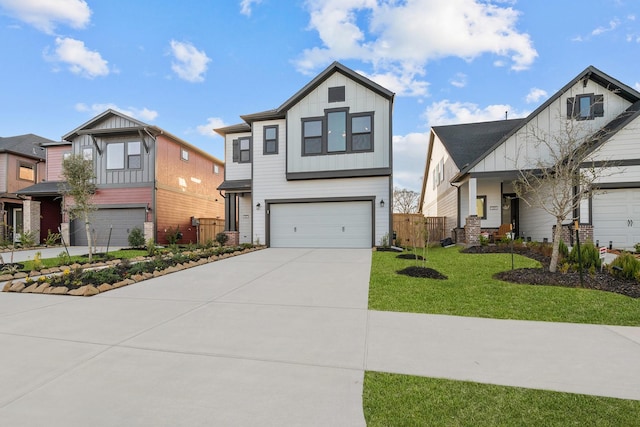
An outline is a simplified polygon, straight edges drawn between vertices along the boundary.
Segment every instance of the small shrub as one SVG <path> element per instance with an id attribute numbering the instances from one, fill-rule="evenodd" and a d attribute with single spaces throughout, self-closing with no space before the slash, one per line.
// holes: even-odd
<path id="1" fill-rule="evenodd" d="M 71 259 L 69 254 L 65 251 L 63 251 L 58 254 L 57 259 L 58 265 L 67 265 L 71 263 Z"/>
<path id="2" fill-rule="evenodd" d="M 174 229 L 170 226 L 166 231 L 166 238 L 170 245 L 174 245 L 178 243 L 178 241 L 182 239 L 183 235 L 180 231 L 178 226 Z"/>
<path id="3" fill-rule="evenodd" d="M 599 269 L 601 262 L 599 251 L 592 242 L 588 241 L 580 245 L 580 256 L 583 268 L 588 269 L 592 266 Z M 568 260 L 577 267 L 578 265 L 578 255 L 577 246 L 576 245 L 568 256 Z"/>
<path id="4" fill-rule="evenodd" d="M 389 247 L 389 233 L 386 233 L 382 236 L 381 241 L 381 247 Z"/>
<path id="5" fill-rule="evenodd" d="M 19 233 L 19 237 L 21 245 L 24 247 L 31 247 L 35 246 L 36 239 L 36 235 L 35 231 L 24 231 Z"/>
<path id="6" fill-rule="evenodd" d="M 635 251 L 636 253 L 640 253 L 640 243 L 636 243 L 634 246 Z"/>
<path id="7" fill-rule="evenodd" d="M 156 246 L 153 238 L 150 238 L 147 242 L 146 246 L 147 252 L 149 256 L 155 256 L 157 251 L 157 247 Z"/>
<path id="8" fill-rule="evenodd" d="M 489 242 L 489 238 L 481 234 L 479 237 L 479 241 L 481 246 L 487 246 Z"/>
<path id="9" fill-rule="evenodd" d="M 61 234 L 59 233 L 52 233 L 50 229 L 48 229 L 44 244 L 48 246 L 52 246 L 57 245 L 60 240 L 61 242 Z"/>
<path id="10" fill-rule="evenodd" d="M 130 232 L 128 238 L 129 245 L 133 248 L 140 248 L 144 246 L 145 245 L 145 241 L 143 231 L 138 227 L 134 227 Z"/>
<path id="11" fill-rule="evenodd" d="M 228 235 L 222 232 L 216 235 L 216 240 L 221 248 L 223 246 L 227 243 L 228 239 Z"/>
<path id="12" fill-rule="evenodd" d="M 561 257 L 561 259 L 567 259 L 569 255 L 569 250 L 567 246 L 562 239 L 561 241 L 560 239 L 559 250 L 559 254 Z"/>
<path id="13" fill-rule="evenodd" d="M 38 271 L 42 269 L 43 268 L 42 255 L 40 251 L 37 251 L 34 256 L 33 265 L 32 269 Z"/>
<path id="14" fill-rule="evenodd" d="M 611 273 L 616 276 L 627 279 L 635 279 L 640 273 L 640 263 L 631 253 L 627 252 L 622 252 L 619 256 L 615 258 L 609 266 Z"/>

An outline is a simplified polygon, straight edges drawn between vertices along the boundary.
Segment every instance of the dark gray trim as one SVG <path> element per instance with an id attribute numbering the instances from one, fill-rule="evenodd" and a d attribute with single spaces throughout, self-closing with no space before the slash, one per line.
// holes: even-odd
<path id="1" fill-rule="evenodd" d="M 479 172 L 468 174 L 469 178 L 502 178 L 506 179 L 511 178 L 518 179 L 522 172 L 519 170 L 510 170 L 508 171 L 497 171 Z M 455 183 L 456 181 L 451 180 Z"/>
<path id="2" fill-rule="evenodd" d="M 301 154 L 303 157 L 310 156 L 342 155 L 348 154 L 372 152 L 375 150 L 375 125 L 375 111 L 366 111 L 354 113 L 350 113 L 350 107 L 341 107 L 335 108 L 324 109 L 324 116 L 308 117 L 301 118 Z M 335 112 L 345 112 L 345 133 L 345 149 L 340 151 L 329 151 L 328 146 L 329 124 L 328 115 Z M 364 150 L 353 150 L 352 119 L 358 117 L 370 117 L 371 124 L 370 139 L 371 148 Z M 317 153 L 305 153 L 305 145 L 304 122 L 321 121 L 322 133 L 320 137 L 321 141 L 321 151 Z"/>
<path id="3" fill-rule="evenodd" d="M 121 188 L 125 191 L 130 188 L 154 188 L 154 182 L 139 182 L 137 183 L 128 183 L 124 184 L 122 183 L 106 184 L 102 184 L 96 185 L 96 189 L 106 189 Z"/>
<path id="4" fill-rule="evenodd" d="M 580 166 L 587 167 L 617 167 L 636 166 L 640 165 L 640 159 L 630 159 L 610 160 L 590 162 L 585 162 Z"/>
<path id="5" fill-rule="evenodd" d="M 339 197 L 317 198 L 272 199 L 265 199 L 265 245 L 270 248 L 270 208 L 272 204 L 312 203 L 339 202 L 371 202 L 372 223 L 371 224 L 371 247 L 375 247 L 375 213 L 377 204 L 376 201 L 376 196 L 355 196 L 351 197 Z M 385 202 L 390 206 L 391 202 Z"/>
<path id="6" fill-rule="evenodd" d="M 375 111 L 367 112 L 353 113 L 348 115 L 347 134 L 347 151 L 350 153 L 354 153 L 373 152 L 375 143 Z M 370 124 L 371 128 L 369 133 L 370 137 L 370 148 L 365 150 L 355 150 L 353 147 L 353 119 L 359 117 L 370 117 Z M 390 145 L 393 138 L 390 138 Z M 358 133 L 363 135 L 367 133 Z M 391 129 L 391 122 L 390 127 Z"/>
<path id="7" fill-rule="evenodd" d="M 346 97 L 345 96 L 345 86 L 339 86 L 335 87 L 329 87 L 328 90 L 328 101 L 329 103 L 340 102 L 345 102 Z"/>
<path id="8" fill-rule="evenodd" d="M 342 178 L 357 178 L 364 177 L 387 176 L 392 176 L 392 168 L 388 168 L 357 169 L 344 170 L 326 171 L 302 172 L 287 172 L 286 177 L 287 181 L 298 180 L 327 179 Z"/>
<path id="9" fill-rule="evenodd" d="M 252 163 L 253 155 L 253 140 L 252 136 L 247 136 L 243 137 L 240 137 L 237 139 L 238 143 L 238 162 L 236 163 Z M 248 150 L 243 150 L 242 147 L 242 141 L 243 141 L 247 139 L 249 147 Z M 242 159 L 242 154 L 244 151 L 248 151 L 248 157 L 247 161 Z"/>
<path id="10" fill-rule="evenodd" d="M 246 179 L 244 180 L 225 180 L 216 190 L 224 190 L 228 192 L 252 192 L 252 179 Z"/>
<path id="11" fill-rule="evenodd" d="M 98 209 L 122 209 L 137 208 L 146 209 L 148 204 L 144 203 L 122 203 L 120 204 L 100 204 L 96 205 L 97 210 Z"/>
<path id="12" fill-rule="evenodd" d="M 263 127 L 263 155 L 277 155 L 279 151 L 279 125 L 268 125 Z M 267 129 L 275 129 L 276 134 L 275 139 L 275 151 L 271 152 L 267 152 L 267 141 L 272 141 L 272 139 L 267 139 Z"/>
<path id="13" fill-rule="evenodd" d="M 326 155 L 326 134 L 325 123 L 326 121 L 325 116 L 319 116 L 315 117 L 306 117 L 301 119 L 301 156 L 313 156 Z M 320 152 L 316 153 L 305 153 L 306 146 L 305 142 L 307 137 L 305 135 L 305 122 L 320 122 L 321 131 L 320 138 L 320 142 L 321 146 Z M 316 136 L 309 136 L 308 139 L 314 139 L 319 138 Z"/>
<path id="14" fill-rule="evenodd" d="M 613 189 L 623 189 L 640 188 L 640 182 L 636 181 L 632 182 L 621 182 L 611 183 L 593 184 L 592 189 L 596 190 Z"/>
<path id="15" fill-rule="evenodd" d="M 224 137 L 228 134 L 232 134 L 243 133 L 251 132 L 251 126 L 247 123 L 241 123 L 239 124 L 231 125 L 226 127 L 218 128 L 213 129 L 215 132 Z"/>
<path id="16" fill-rule="evenodd" d="M 389 172 L 389 182 L 388 207 L 389 225 L 389 241 L 390 243 L 393 235 L 393 96 L 389 101 L 388 111 L 389 129 L 388 139 L 389 153 L 389 164 L 388 168 Z M 374 128 L 375 117 L 371 117 L 374 121 L 372 125 L 372 132 Z M 375 146 L 375 142 L 372 134 L 372 146 Z"/>

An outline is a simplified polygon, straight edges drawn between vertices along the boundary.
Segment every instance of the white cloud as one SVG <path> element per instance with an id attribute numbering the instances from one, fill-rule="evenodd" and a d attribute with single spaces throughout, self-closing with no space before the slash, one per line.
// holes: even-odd
<path id="1" fill-rule="evenodd" d="M 425 66 L 429 61 L 452 56 L 470 61 L 483 54 L 492 54 L 509 63 L 513 70 L 528 69 L 538 55 L 528 34 L 519 32 L 516 27 L 520 13 L 514 9 L 479 0 L 420 0 L 408 1 L 386 0 L 318 0 L 306 2 L 310 15 L 309 28 L 318 32 L 323 45 L 304 50 L 296 62 L 298 70 L 311 74 L 320 66 L 324 66 L 334 60 L 354 59 L 372 64 L 377 75 L 392 73 L 401 76 L 398 81 L 414 84 L 415 79 L 423 75 Z M 398 93 L 415 93 L 410 89 L 402 89 Z"/>
<path id="2" fill-rule="evenodd" d="M 208 64 L 211 60 L 204 51 L 200 51 L 189 43 L 170 40 L 171 52 L 174 58 L 172 65 L 172 69 L 180 78 L 189 82 L 201 82 L 205 80 L 203 74 L 207 71 Z"/>
<path id="3" fill-rule="evenodd" d="M 253 5 L 257 5 L 261 3 L 263 1 L 261 0 L 241 0 L 240 5 L 240 9 L 241 7 L 240 13 L 250 17 L 251 14 Z"/>
<path id="4" fill-rule="evenodd" d="M 99 52 L 89 50 L 82 41 L 70 38 L 65 38 L 57 37 L 55 41 L 56 46 L 54 55 L 48 56 L 46 51 L 44 56 L 53 61 L 66 63 L 72 73 L 80 75 L 87 78 L 91 78 L 108 75 L 110 72 L 107 61 L 103 59 Z"/>
<path id="5" fill-rule="evenodd" d="M 638 91 L 640 91 L 640 82 L 636 82 L 634 85 L 634 89 Z"/>
<path id="6" fill-rule="evenodd" d="M 121 108 L 114 104 L 110 103 L 95 103 L 89 106 L 83 103 L 78 103 L 75 107 L 76 110 L 80 112 L 87 112 L 94 116 L 100 114 L 109 109 L 118 111 L 128 116 L 147 122 L 153 122 L 157 117 L 159 112 L 145 108 L 147 107 L 141 109 L 133 107 Z"/>
<path id="7" fill-rule="evenodd" d="M 428 89 L 429 83 L 416 79 L 417 73 L 413 72 L 410 70 L 401 70 L 397 71 L 391 71 L 384 73 L 370 75 L 362 71 L 357 71 L 371 80 L 388 89 L 400 96 L 426 96 L 428 93 Z"/>
<path id="8" fill-rule="evenodd" d="M 527 95 L 525 99 L 526 103 L 538 103 L 540 100 L 548 97 L 548 94 L 545 90 L 533 87 Z"/>
<path id="9" fill-rule="evenodd" d="M 393 150 L 394 186 L 411 190 L 421 193 L 422 177 L 424 171 L 427 152 L 429 133 L 411 133 L 406 135 L 397 135 L 393 137 Z"/>
<path id="10" fill-rule="evenodd" d="M 461 88 L 465 87 L 467 84 L 467 75 L 463 73 L 457 73 L 454 77 L 450 79 L 450 84 L 454 86 L 454 87 Z"/>
<path id="11" fill-rule="evenodd" d="M 205 124 L 197 126 L 196 128 L 199 134 L 209 137 L 213 138 L 219 136 L 212 129 L 220 128 L 226 126 L 222 118 L 216 117 L 210 117 Z"/>
<path id="12" fill-rule="evenodd" d="M 507 113 L 509 119 L 521 117 L 525 117 L 528 113 L 515 110 L 509 105 L 498 104 L 492 105 L 482 108 L 476 104 L 468 102 L 452 102 L 448 100 L 442 100 L 431 104 L 425 111 L 424 116 L 429 126 L 433 126 L 490 121 L 505 119 Z"/>
<path id="13" fill-rule="evenodd" d="M 610 26 L 606 27 L 601 26 L 593 30 L 591 33 L 593 36 L 597 36 L 602 34 L 606 32 L 612 31 L 616 29 L 620 23 L 617 19 L 613 20 L 609 21 L 609 25 Z"/>
<path id="14" fill-rule="evenodd" d="M 20 20 L 33 26 L 39 30 L 49 34 L 53 34 L 55 29 L 58 24 L 64 24 L 77 29 L 85 28 L 90 21 L 91 11 L 86 2 L 82 0 L 0 0 L 0 6 L 7 11 L 9 15 L 13 16 Z"/>

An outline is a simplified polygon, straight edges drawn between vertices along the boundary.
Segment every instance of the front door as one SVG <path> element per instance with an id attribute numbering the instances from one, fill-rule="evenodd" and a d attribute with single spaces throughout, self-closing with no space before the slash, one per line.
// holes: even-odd
<path id="1" fill-rule="evenodd" d="M 515 237 L 520 236 L 519 229 L 519 200 L 516 194 L 503 194 L 502 213 L 502 224 L 513 224 L 513 232 Z"/>
<path id="2" fill-rule="evenodd" d="M 23 208 L 13 208 L 13 242 L 20 242 L 20 235 L 23 231 Z"/>

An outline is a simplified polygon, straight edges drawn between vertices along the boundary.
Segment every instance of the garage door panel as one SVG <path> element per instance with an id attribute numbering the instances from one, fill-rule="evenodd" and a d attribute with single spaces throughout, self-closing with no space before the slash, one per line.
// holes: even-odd
<path id="1" fill-rule="evenodd" d="M 299 203 L 271 204 L 270 209 L 270 246 L 275 247 L 343 247 L 358 248 L 371 247 L 372 236 L 371 202 L 326 202 L 324 203 Z"/>
<path id="2" fill-rule="evenodd" d="M 614 248 L 625 249 L 632 249 L 634 245 L 640 241 L 640 189 L 612 189 L 602 193 L 594 194 L 592 202 L 592 212 L 594 231 L 594 240 L 599 240 L 601 244 L 607 245 L 610 240 Z"/>
<path id="3" fill-rule="evenodd" d="M 142 208 L 110 208 L 108 209 L 102 209 L 92 212 L 90 219 L 90 226 L 91 232 L 97 246 L 128 246 L 128 237 L 131 230 L 136 227 L 143 229 L 145 218 L 145 210 Z M 85 246 L 88 244 L 83 220 L 74 220 L 72 228 L 73 238 L 73 244 L 79 246 Z"/>

